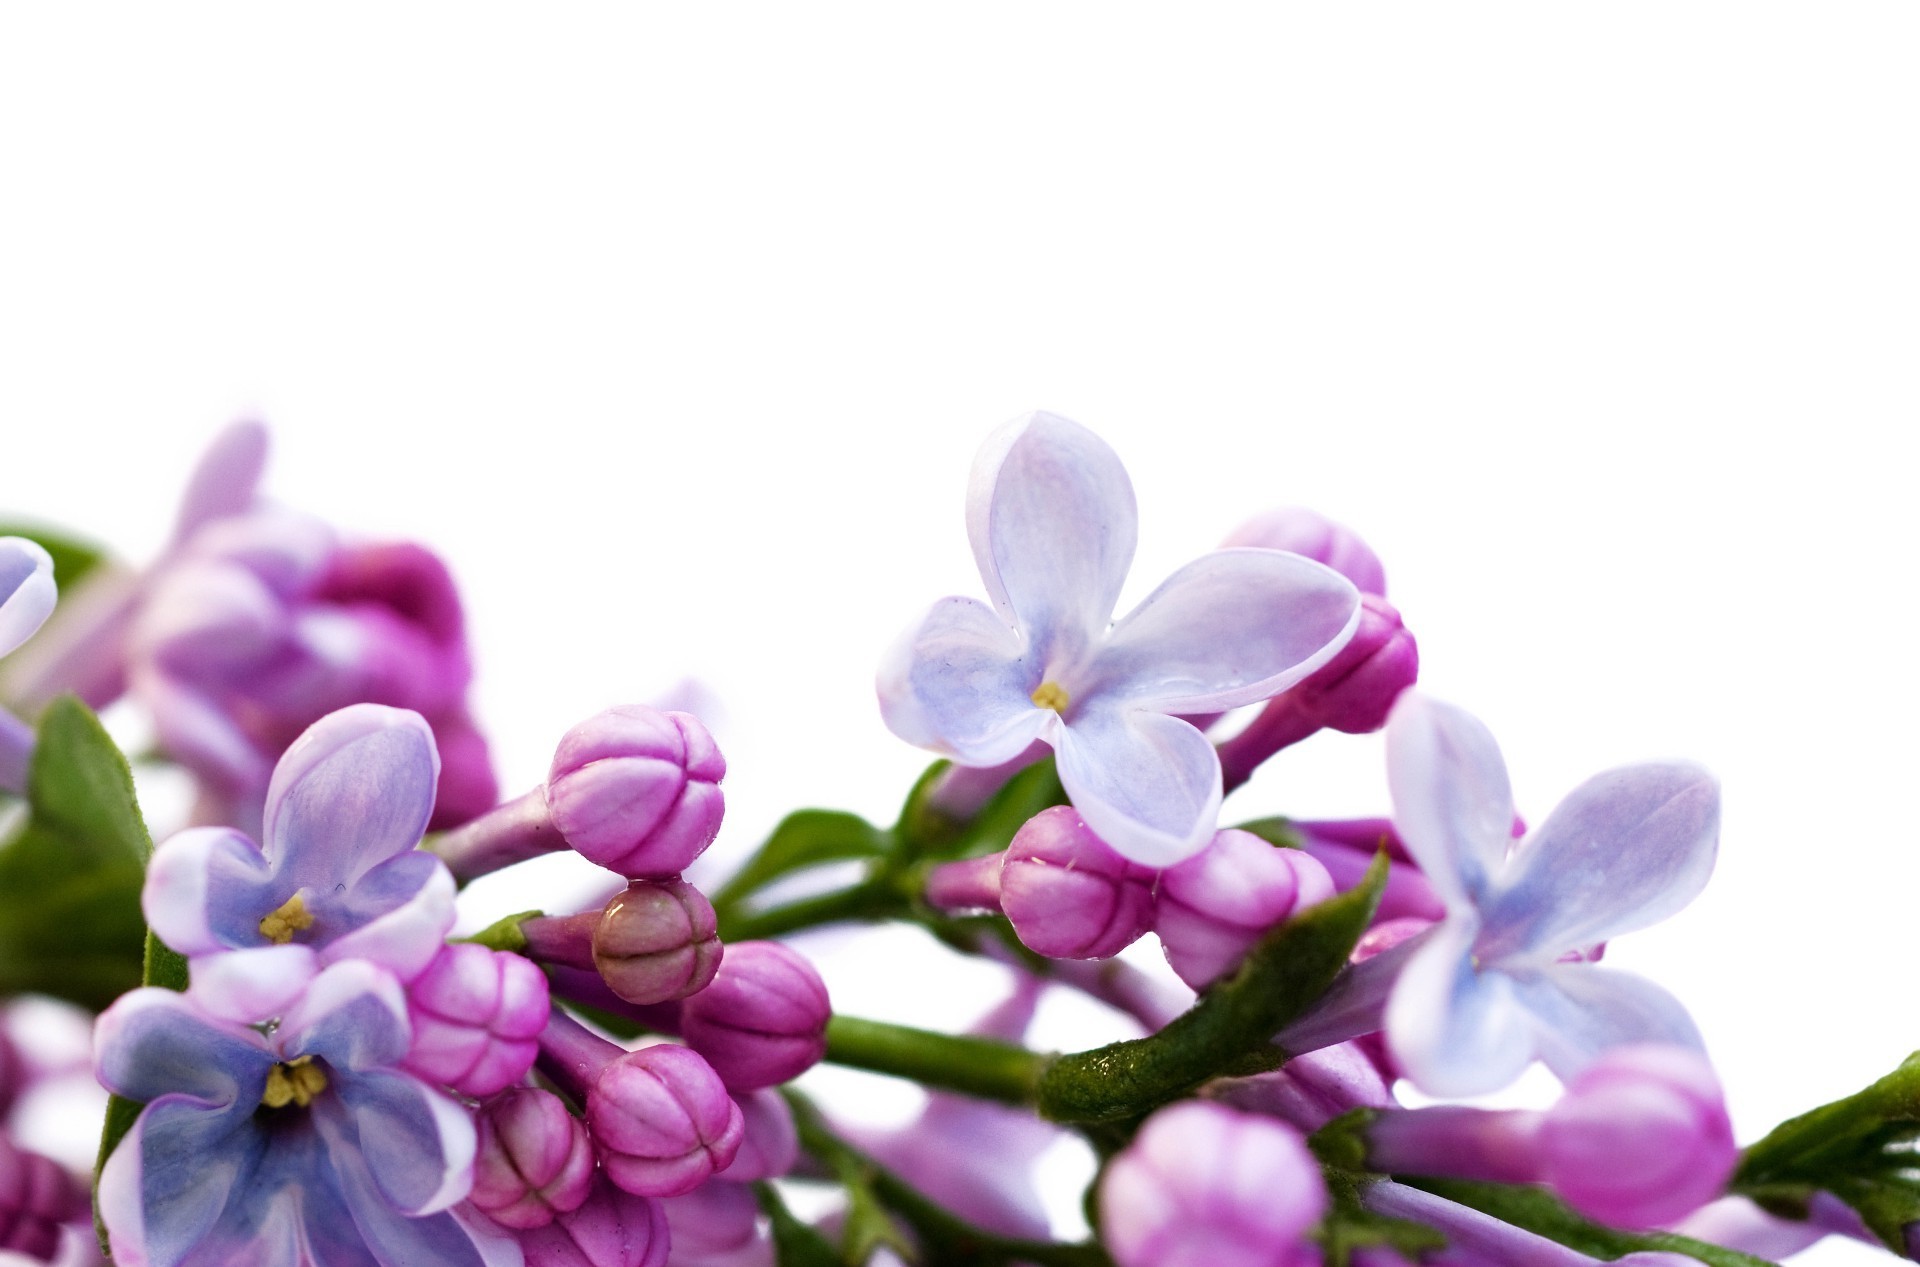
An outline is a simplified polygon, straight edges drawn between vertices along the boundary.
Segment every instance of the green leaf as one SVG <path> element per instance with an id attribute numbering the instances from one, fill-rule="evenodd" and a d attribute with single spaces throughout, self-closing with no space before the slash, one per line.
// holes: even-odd
<path id="1" fill-rule="evenodd" d="M 34 541 L 47 551 L 52 560 L 56 585 L 63 593 L 107 559 L 102 547 L 41 525 L 17 523 L 0 523 L 0 536 L 16 536 Z"/>
<path id="2" fill-rule="evenodd" d="M 1827 1190 L 1854 1208 L 1873 1232 L 1895 1253 L 1906 1254 L 1905 1226 L 1920 1221 L 1920 1172 L 1915 1169 L 1916 1152 L 1920 1150 L 1920 1053 L 1913 1054 L 1894 1071 L 1859 1092 L 1784 1122 L 1747 1150 L 1729 1188 L 1786 1217 L 1803 1217 L 1815 1192 Z"/>
<path id="3" fill-rule="evenodd" d="M 1404 1183 L 1480 1211 L 1605 1262 L 1643 1251 L 1681 1254 L 1715 1267 L 1779 1267 L 1771 1261 L 1671 1233 L 1632 1233 L 1593 1222 L 1576 1213 L 1543 1188 L 1425 1177 L 1401 1179 Z"/>
<path id="4" fill-rule="evenodd" d="M 717 910 L 734 906 L 775 880 L 797 871 L 831 862 L 886 856 L 892 844 L 889 834 L 850 812 L 804 808 L 789 815 L 778 824 L 765 843 L 727 883 L 714 894 L 712 901 Z"/>
<path id="5" fill-rule="evenodd" d="M 1321 997 L 1346 963 L 1351 950 L 1366 929 L 1386 879 L 1388 865 L 1384 854 L 1377 856 L 1359 886 L 1309 909 L 1271 931 L 1251 950 L 1237 971 L 1209 988 L 1190 1010 L 1153 1035 L 1057 1058 L 1042 1080 L 1037 1101 L 1042 1115 L 1060 1122 L 1099 1122 L 1136 1118 L 1178 1097 L 1209 1077 L 1276 1067 L 1285 1056 L 1271 1044 L 1272 1036 Z"/>
<path id="6" fill-rule="evenodd" d="M 91 712 L 74 698 L 61 697 L 41 717 L 28 783 L 29 816 L 20 831 L 0 848 L 0 891 L 15 899 L 0 906 L 0 995 L 31 991 L 52 994 L 97 1011 L 120 994 L 140 983 L 147 939 L 139 899 L 150 842 L 135 800 L 129 765 Z"/>
<path id="7" fill-rule="evenodd" d="M 940 860 L 978 856 L 1004 849 L 1021 826 L 1044 809 L 1068 803 L 1050 755 L 1015 773 L 969 820 L 956 820 L 931 804 L 930 794 L 951 763 L 937 762 L 917 781 L 894 830 L 908 858 L 919 860 Z"/>
<path id="8" fill-rule="evenodd" d="M 768 1214 L 778 1267 L 844 1267 L 834 1248 L 820 1232 L 795 1217 L 787 1208 L 776 1189 L 769 1183 L 762 1182 L 754 1184 L 754 1191 L 763 1211 Z"/>

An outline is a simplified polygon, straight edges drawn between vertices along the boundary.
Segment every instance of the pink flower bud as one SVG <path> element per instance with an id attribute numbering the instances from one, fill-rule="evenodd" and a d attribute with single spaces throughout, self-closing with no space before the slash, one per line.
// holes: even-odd
<path id="1" fill-rule="evenodd" d="M 670 1232 L 675 1262 L 696 1262 L 731 1255 L 751 1245 L 760 1233 L 758 1222 L 760 1207 L 749 1184 L 714 1178 L 685 1195 L 661 1200 Z"/>
<path id="2" fill-rule="evenodd" d="M 682 881 L 638 881 L 608 903 L 592 934 L 592 963 L 616 994 L 636 1004 L 653 1004 L 684 998 L 708 986 L 719 969 L 722 953 L 714 911 L 702 892 Z"/>
<path id="3" fill-rule="evenodd" d="M 1099 1221 L 1103 1241 L 1118 1267 L 1318 1267 L 1321 1255 L 1306 1235 L 1329 1203 L 1320 1170 L 1299 1133 L 1276 1119 L 1252 1115 L 1206 1101 L 1184 1101 L 1153 1114 L 1128 1146 L 1109 1163 L 1099 1188 Z"/>
<path id="4" fill-rule="evenodd" d="M 1399 695 L 1418 678 L 1418 649 L 1412 634 L 1405 629 L 1397 609 L 1378 595 L 1362 594 L 1360 623 L 1352 639 L 1333 659 L 1295 686 L 1285 697 L 1297 711 L 1320 727 L 1358 734 L 1380 730 Z"/>
<path id="5" fill-rule="evenodd" d="M 477 1099 L 500 1091 L 524 1079 L 538 1052 L 537 1040 L 548 1019 L 550 1009 L 547 981 L 538 968 L 524 958 L 469 942 L 446 945 L 407 990 L 414 1035 L 404 1068 Z"/>
<path id="6" fill-rule="evenodd" d="M 1574 1208 L 1600 1221 L 1634 1227 L 1654 1226 L 1674 1221 L 1721 1195 L 1739 1157 L 1719 1082 L 1704 1057 L 1686 1048 L 1647 1044 L 1611 1049 L 1571 1080 L 1561 1101 L 1546 1113 L 1539 1132 L 1542 1178 Z"/>
<path id="7" fill-rule="evenodd" d="M 61 1225 L 84 1212 L 85 1194 L 63 1168 L 43 1155 L 14 1147 L 4 1135 L 0 1135 L 0 1248 L 51 1262 L 59 1249 Z"/>
<path id="8" fill-rule="evenodd" d="M 622 1190 L 642 1196 L 671 1196 L 687 1192 L 732 1162 L 745 1132 L 742 1115 L 711 1066 L 698 1053 L 675 1044 L 661 1044 L 622 1054 L 610 1062 L 594 1080 L 587 1097 L 587 1122 L 607 1174 Z"/>
<path id="9" fill-rule="evenodd" d="M 1000 905 L 1022 942 L 1037 953 L 1054 958 L 1087 959 L 1111 957 L 1152 927 L 1154 870 L 1123 858 L 1095 834 L 1071 806 L 1055 806 L 1033 817 L 1017 831 L 1006 852 L 1000 880 Z"/>
<path id="10" fill-rule="evenodd" d="M 1231 971 L 1268 930 L 1290 918 L 1298 910 L 1332 897 L 1334 885 L 1325 868 L 1300 850 L 1279 848 L 1246 831 L 1227 830 L 1219 832 L 1205 850 L 1162 873 L 1154 920 L 1168 962 L 1186 984 L 1199 991 Z"/>
<path id="11" fill-rule="evenodd" d="M 779 1093 L 769 1088 L 733 1096 L 744 1120 L 744 1135 L 740 1149 L 725 1173 L 726 1180 L 742 1184 L 783 1176 L 792 1169 L 798 1157 L 797 1129 L 790 1108 Z"/>
<path id="12" fill-rule="evenodd" d="M 682 1003 L 681 1030 L 686 1043 L 707 1059 L 731 1091 L 744 1092 L 773 1086 L 796 1077 L 825 1056 L 825 1031 L 832 1012 L 825 984 L 809 961 L 784 945 L 769 941 L 746 941 L 730 946 L 711 985 Z"/>
<path id="13" fill-rule="evenodd" d="M 595 1157 L 585 1124 L 573 1116 L 558 1097 L 544 1090 L 523 1087 L 506 1091 L 484 1104 L 477 1115 L 478 1143 L 470 1202 L 500 1225 L 521 1230 L 547 1225 L 557 1214 L 575 1210 L 586 1200 L 595 1171 Z"/>
<path id="14" fill-rule="evenodd" d="M 519 1239 L 527 1267 L 665 1267 L 670 1240 L 664 1211 L 659 1201 L 623 1191 L 602 1176 L 595 1182 L 585 1202 L 572 1212 L 559 1214 L 551 1224 L 521 1233 Z"/>
<path id="15" fill-rule="evenodd" d="M 1298 506 L 1274 509 L 1240 525 L 1221 543 L 1225 547 L 1255 547 L 1284 550 L 1310 558 L 1340 572 L 1364 594 L 1385 595 L 1384 565 L 1358 534 L 1312 510 Z"/>
<path id="16" fill-rule="evenodd" d="M 691 714 L 660 711 L 640 704 L 605 710 L 567 732 L 556 750 L 545 792 L 552 820 L 571 847 L 593 862 L 632 878 L 676 877 L 713 842 L 721 823 L 725 803 L 719 786 L 726 764 L 705 727 Z"/>

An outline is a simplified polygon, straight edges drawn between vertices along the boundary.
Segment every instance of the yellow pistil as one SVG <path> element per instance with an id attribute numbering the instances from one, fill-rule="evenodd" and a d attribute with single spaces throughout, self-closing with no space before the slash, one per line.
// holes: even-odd
<path id="1" fill-rule="evenodd" d="M 306 908 L 302 898 L 297 893 L 259 922 L 259 929 L 262 935 L 275 944 L 285 944 L 291 941 L 295 933 L 311 927 L 315 918 Z"/>
<path id="2" fill-rule="evenodd" d="M 1051 709 L 1063 715 L 1067 710 L 1070 702 L 1067 692 L 1058 683 L 1051 681 L 1044 681 L 1031 693 L 1030 700 L 1038 707 Z"/>
<path id="3" fill-rule="evenodd" d="M 321 1069 L 311 1063 L 313 1057 L 305 1056 L 290 1062 L 275 1064 L 269 1072 L 261 1102 L 267 1107 L 278 1109 L 290 1103 L 303 1108 L 308 1106 L 316 1096 L 326 1088 L 327 1080 Z"/>

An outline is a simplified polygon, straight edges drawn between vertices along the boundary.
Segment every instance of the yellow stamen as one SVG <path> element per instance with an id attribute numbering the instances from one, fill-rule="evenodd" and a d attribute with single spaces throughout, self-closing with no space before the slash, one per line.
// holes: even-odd
<path id="1" fill-rule="evenodd" d="M 314 917 L 306 908 L 302 898 L 296 893 L 274 911 L 263 918 L 259 924 L 260 933 L 275 944 L 286 944 L 292 940 L 294 933 L 305 930 L 313 925 Z"/>
<path id="2" fill-rule="evenodd" d="M 302 1108 L 307 1107 L 318 1094 L 327 1088 L 327 1080 L 322 1070 L 311 1063 L 313 1057 L 307 1056 L 285 1063 L 275 1064 L 269 1072 L 261 1103 L 270 1108 L 282 1108 L 290 1103 Z"/>
<path id="3" fill-rule="evenodd" d="M 1032 693 L 1030 697 L 1032 703 L 1041 708 L 1047 708 L 1062 714 L 1067 711 L 1070 701 L 1066 690 L 1054 681 L 1043 681 Z"/>

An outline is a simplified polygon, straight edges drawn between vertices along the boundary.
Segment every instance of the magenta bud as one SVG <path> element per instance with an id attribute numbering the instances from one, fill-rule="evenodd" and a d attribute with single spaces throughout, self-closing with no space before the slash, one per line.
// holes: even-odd
<path id="1" fill-rule="evenodd" d="M 1189 1099 L 1161 1110 L 1150 1117 L 1129 1145 L 1111 1160 L 1099 1184 L 1099 1221 L 1102 1240 L 1118 1267 L 1162 1267 L 1198 1264 L 1221 1267 L 1319 1267 L 1321 1253 L 1307 1235 L 1329 1204 L 1320 1169 L 1298 1131 L 1276 1119 L 1243 1113 L 1216 1103 Z"/>
<path id="2" fill-rule="evenodd" d="M 1361 595 L 1360 622 L 1353 637 L 1333 659 L 1295 686 L 1285 697 L 1299 713 L 1319 726 L 1354 734 L 1380 730 L 1399 695 L 1416 681 L 1418 673 L 1418 649 L 1412 634 L 1405 629 L 1397 609 L 1377 594 Z"/>
<path id="3" fill-rule="evenodd" d="M 15 1147 L 0 1133 L 0 1249 L 51 1262 L 59 1251 L 61 1225 L 85 1212 L 85 1195 L 67 1172 L 49 1157 Z"/>
<path id="4" fill-rule="evenodd" d="M 665 1214 L 659 1201 L 625 1192 L 602 1176 L 594 1183 L 584 1203 L 571 1212 L 559 1214 L 550 1224 L 519 1234 L 526 1267 L 665 1267 L 670 1241 Z"/>
<path id="5" fill-rule="evenodd" d="M 1739 1157 L 1719 1082 L 1704 1056 L 1687 1048 L 1643 1043 L 1609 1050 L 1573 1078 L 1560 1102 L 1546 1112 L 1538 1136 L 1542 1179 L 1575 1209 L 1604 1222 L 1633 1227 L 1664 1226 L 1721 1195 Z"/>
<path id="6" fill-rule="evenodd" d="M 595 1172 L 595 1157 L 585 1124 L 573 1116 L 558 1097 L 545 1090 L 525 1087 L 508 1090 L 485 1103 L 477 1114 L 478 1143 L 470 1202 L 501 1226 L 523 1230 L 548 1225 L 556 1215 L 576 1209 L 585 1201 Z"/>
<path id="7" fill-rule="evenodd" d="M 538 1055 L 538 1038 L 550 1015 L 548 984 L 540 970 L 525 958 L 472 943 L 455 943 L 443 947 L 423 973 L 408 986 L 408 1006 L 415 1036 L 403 1066 L 423 1078 L 476 1098 L 494 1094 L 522 1080 Z"/>
<path id="8" fill-rule="evenodd" d="M 573 849 L 597 864 L 635 879 L 676 877 L 713 842 L 722 821 L 725 803 L 719 786 L 726 764 L 705 727 L 691 714 L 660 711 L 642 704 L 606 710 L 568 731 L 557 748 L 545 790 L 552 821 Z"/>
<path id="9" fill-rule="evenodd" d="M 732 1255 L 750 1246 L 759 1234 L 760 1207 L 749 1184 L 716 1178 L 681 1196 L 661 1200 L 670 1232 L 675 1261 L 694 1263 Z"/>
<path id="10" fill-rule="evenodd" d="M 684 998 L 706 987 L 719 969 L 722 953 L 714 910 L 701 892 L 683 881 L 636 881 L 607 904 L 592 934 L 593 964 L 615 994 L 635 1004 L 654 1004 Z"/>
<path id="11" fill-rule="evenodd" d="M 825 1031 L 832 1012 L 826 987 L 816 969 L 798 953 L 775 941 L 746 941 L 730 946 L 711 985 L 682 1003 L 681 1022 L 683 1039 L 710 1062 L 730 1091 L 753 1091 L 787 1082 L 823 1059 L 826 1047 Z"/>
<path id="12" fill-rule="evenodd" d="M 1226 547 L 1254 547 L 1283 550 L 1305 556 L 1340 572 L 1364 594 L 1385 595 L 1384 567 L 1378 557 L 1356 532 L 1305 507 L 1286 507 L 1270 511 L 1240 524 L 1221 544 Z"/>
<path id="13" fill-rule="evenodd" d="M 1153 923 L 1169 963 L 1186 984 L 1200 991 L 1232 970 L 1269 929 L 1291 918 L 1295 912 L 1333 896 L 1334 884 L 1324 867 L 1303 851 L 1276 847 L 1258 836 L 1240 830 L 1223 830 L 1200 853 L 1162 872 Z"/>
<path id="14" fill-rule="evenodd" d="M 587 1121 L 604 1168 L 617 1187 L 640 1196 L 669 1196 L 687 1192 L 732 1162 L 745 1132 L 743 1118 L 714 1069 L 695 1051 L 673 1044 L 659 1044 L 619 1055 L 598 1073 L 587 1096 Z"/>
<path id="15" fill-rule="evenodd" d="M 1038 813 L 1018 830 L 1006 851 L 1000 879 L 1000 905 L 1023 944 L 1037 953 L 1054 958 L 1091 959 L 1112 957 L 1146 932 L 1153 925 L 1153 887 L 1157 872 L 1123 858 L 1093 832 L 1071 806 L 1057 806 Z"/>
<path id="16" fill-rule="evenodd" d="M 791 1111 L 783 1097 L 774 1090 L 765 1089 L 733 1096 L 743 1116 L 744 1134 L 741 1146 L 725 1175 L 726 1180 L 742 1184 L 784 1176 L 792 1169 L 798 1158 L 797 1128 Z"/>

